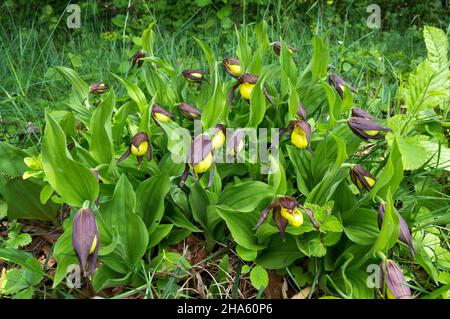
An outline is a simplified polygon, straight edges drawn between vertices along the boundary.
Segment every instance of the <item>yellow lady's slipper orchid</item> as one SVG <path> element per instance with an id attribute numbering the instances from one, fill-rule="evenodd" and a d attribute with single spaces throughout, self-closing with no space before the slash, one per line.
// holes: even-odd
<path id="1" fill-rule="evenodd" d="M 301 211 L 298 208 L 292 211 L 287 208 L 282 207 L 281 210 L 281 215 L 294 227 L 300 227 L 303 223 L 303 215 Z"/>
<path id="2" fill-rule="evenodd" d="M 155 115 L 154 115 L 157 120 L 161 122 L 168 122 L 172 119 L 170 117 L 161 113 L 155 113 Z"/>
<path id="3" fill-rule="evenodd" d="M 224 66 L 227 73 L 235 78 L 238 78 L 242 73 L 242 72 L 239 59 L 235 58 L 225 58 L 223 61 Z"/>
<path id="4" fill-rule="evenodd" d="M 240 93 L 243 98 L 247 100 L 250 100 L 251 93 L 253 89 L 255 86 L 255 84 L 248 83 L 244 82 L 240 87 Z"/>
<path id="5" fill-rule="evenodd" d="M 249 101 L 251 97 L 251 93 L 255 86 L 258 80 L 258 77 L 252 74 L 245 73 L 238 78 L 236 83 L 232 86 L 230 92 L 228 96 L 228 101 L 230 109 L 232 108 L 232 103 L 236 89 L 240 86 L 240 94 L 243 99 Z M 262 88 L 265 96 L 270 103 L 274 105 L 273 99 L 270 95 L 265 88 Z"/>
<path id="6" fill-rule="evenodd" d="M 267 217 L 271 210 L 273 210 L 273 217 L 274 221 L 280 232 L 280 235 L 283 240 L 285 239 L 285 231 L 288 224 L 292 225 L 294 227 L 300 227 L 303 223 L 303 212 L 306 213 L 309 219 L 316 229 L 320 228 L 319 227 L 312 211 L 302 206 L 297 202 L 295 198 L 288 196 L 282 196 L 275 201 L 264 209 L 258 222 L 256 225 L 256 228 L 260 227 Z"/>
<path id="7" fill-rule="evenodd" d="M 203 161 L 195 165 L 193 169 L 195 173 L 200 174 L 205 172 L 212 166 L 213 160 L 212 153 L 210 152 Z"/>
<path id="8" fill-rule="evenodd" d="M 200 117 L 202 113 L 201 112 L 200 110 L 186 103 L 180 103 L 178 106 L 180 110 L 185 117 L 189 119 L 194 120 Z"/>
<path id="9" fill-rule="evenodd" d="M 304 120 L 294 120 L 289 127 L 292 131 L 291 132 L 291 143 L 295 146 L 300 149 L 305 149 L 310 147 L 310 142 L 311 128 L 309 124 Z"/>
<path id="10" fill-rule="evenodd" d="M 293 145 L 300 149 L 304 149 L 308 147 L 308 141 L 306 136 L 306 132 L 301 128 L 297 126 L 295 126 L 292 133 L 291 134 L 291 141 Z"/>
<path id="11" fill-rule="evenodd" d="M 151 110 L 152 116 L 156 123 L 159 125 L 158 122 L 167 122 L 171 121 L 171 119 L 175 117 L 174 114 L 173 114 L 162 107 L 156 104 L 154 104 Z"/>
<path id="12" fill-rule="evenodd" d="M 142 158 L 146 155 L 148 161 L 152 160 L 151 159 L 151 147 L 148 136 L 145 132 L 139 132 L 132 138 L 131 143 L 125 152 L 118 161 L 119 162 L 124 160 L 131 154 L 135 155 L 140 166 L 142 162 Z"/>
<path id="13" fill-rule="evenodd" d="M 194 83 L 198 83 L 204 80 L 204 76 L 206 73 L 205 71 L 197 69 L 188 69 L 183 71 L 182 70 L 182 75 L 190 82 Z"/>
<path id="14" fill-rule="evenodd" d="M 195 178 L 199 178 L 196 176 L 204 173 L 211 168 L 211 170 L 209 178 L 208 187 L 212 186 L 214 176 L 215 166 L 214 150 L 210 138 L 205 134 L 198 134 L 194 139 L 191 145 L 191 148 L 189 152 L 185 169 L 180 181 L 179 186 L 183 187 L 185 182 L 187 178 L 191 169 L 194 173 Z"/>
<path id="15" fill-rule="evenodd" d="M 142 156 L 147 153 L 148 147 L 148 142 L 146 141 L 142 141 L 137 147 L 132 144 L 131 147 L 131 153 L 136 156 Z"/>
<path id="16" fill-rule="evenodd" d="M 370 191 L 376 182 L 376 181 L 375 177 L 366 170 L 360 165 L 358 164 L 354 164 L 351 169 L 350 172 L 350 176 L 353 183 L 361 190 L 364 188 L 368 191 Z"/>
<path id="17" fill-rule="evenodd" d="M 213 149 L 216 150 L 220 149 L 224 144 L 226 139 L 224 131 L 225 131 L 225 127 L 223 125 L 219 124 L 215 126 L 216 132 L 212 137 L 211 141 Z"/>

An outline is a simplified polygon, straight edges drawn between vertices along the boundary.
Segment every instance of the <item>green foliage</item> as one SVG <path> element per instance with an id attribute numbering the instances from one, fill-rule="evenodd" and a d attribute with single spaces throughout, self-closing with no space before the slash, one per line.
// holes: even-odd
<path id="1" fill-rule="evenodd" d="M 43 205 L 40 200 L 40 195 L 43 188 L 43 182 L 32 180 L 23 180 L 21 177 L 17 177 L 7 182 L 4 197 L 8 206 L 8 218 L 12 220 L 17 219 L 30 219 L 55 221 L 56 215 L 59 208 L 57 204 L 49 201 Z"/>
<path id="2" fill-rule="evenodd" d="M 265 22 L 236 29 L 235 52 L 240 60 L 242 71 L 254 73 L 258 80 L 247 102 L 237 94 L 229 110 L 227 96 L 236 80 L 224 73 L 215 47 L 199 38 L 194 39 L 200 50 L 174 64 L 158 46 L 160 36 L 153 22 L 146 22 L 143 34 L 132 41 L 147 54 L 141 68 L 111 68 L 114 89 L 102 95 L 95 95 L 78 71 L 65 67 L 54 68 L 72 86 L 66 110 L 46 111 L 46 124 L 41 145 L 25 151 L 0 142 L 0 205 L 6 206 L 8 219 L 37 219 L 49 221 L 58 226 L 63 220 L 63 232 L 52 249 L 58 266 L 51 278 L 53 290 L 59 291 L 71 265 L 79 263 L 72 244 L 72 221 L 79 208 L 90 208 L 95 213 L 99 234 L 98 266 L 92 277 L 92 286 L 97 293 L 106 288 L 121 286 L 151 298 L 179 297 L 184 288 L 181 281 L 192 275 L 188 272 L 211 259 L 219 265 L 212 276 L 216 283 L 198 281 L 198 287 L 207 286 L 213 296 L 221 294 L 221 284 L 226 284 L 230 273 L 237 273 L 235 287 L 239 287 L 240 274 L 246 275 L 260 296 L 269 284 L 268 270 L 293 277 L 299 287 L 311 284 L 311 294 L 358 298 L 382 296 L 384 290 L 367 287 L 367 265 L 380 263 L 391 251 L 395 259 L 402 261 L 410 254 L 399 241 L 401 212 L 413 234 L 413 247 L 417 249 L 417 257 L 411 256 L 411 263 L 424 269 L 435 283 L 425 283 L 412 272 L 407 274 L 417 295 L 423 295 L 442 285 L 448 285 L 448 249 L 438 227 L 437 234 L 421 233 L 437 219 L 443 230 L 448 222 L 446 186 L 448 151 L 446 139 L 449 76 L 447 52 L 448 40 L 442 30 L 426 27 L 424 33 L 428 57 L 413 71 L 395 101 L 383 100 L 376 114 L 383 123 L 381 108 L 387 113 L 387 125 L 391 130 L 382 141 L 363 141 L 350 130 L 346 122 L 355 103 L 368 99 L 363 106 L 371 114 L 372 89 L 362 85 L 357 92 L 345 89 L 342 97 L 327 81 L 333 56 L 333 48 L 325 35 L 313 35 L 310 53 L 292 51 L 282 38 L 279 57 L 269 51 L 269 25 Z M 266 161 L 252 159 L 248 154 L 245 139 L 240 162 L 215 163 L 211 186 L 207 187 L 213 164 L 200 173 L 186 160 L 192 138 L 200 127 L 206 131 L 219 123 L 228 128 L 262 129 L 287 128 L 287 133 L 278 142 L 278 153 L 268 154 Z M 0 258 L 21 267 L 8 271 L 2 294 L 31 298 L 44 277 L 43 268 L 32 255 L 18 249 L 30 244 L 30 238 L 17 227 L 8 228 L 8 239 L 1 241 Z M 291 142 L 292 126 L 300 101 L 306 110 L 312 136 L 306 148 L 298 148 Z M 349 177 L 354 164 L 361 164 L 376 179 L 368 192 Z M 192 123 L 178 111 L 177 104 L 183 101 L 196 106 L 202 113 L 201 121 Z M 208 72 L 201 83 L 189 83 L 181 75 L 181 70 L 197 67 Z M 148 160 L 133 138 L 138 131 L 146 132 L 153 159 Z M 153 103 L 175 114 L 166 122 L 152 114 Z M 280 196 L 290 196 L 297 201 L 298 210 L 280 209 Z M 217 8 L 217 15 L 224 25 L 233 12 L 231 3 Z M 380 226 L 376 211 L 381 203 L 386 203 L 384 218 Z M 124 21 L 117 15 L 113 22 L 127 31 L 128 14 Z M 256 135 L 257 142 L 269 144 L 272 132 L 268 137 Z M 237 271 L 230 253 L 234 251 L 240 259 Z M 196 1 L 200 8 L 211 6 L 209 1 Z M 267 103 L 266 91 L 273 97 L 274 105 Z M 285 214 L 296 215 L 297 223 L 287 218 Z M 188 176 L 180 186 L 184 167 Z M 214 156 L 219 159 L 221 149 L 215 149 Z M 124 152 L 130 158 L 118 162 Z M 203 255 L 201 260 L 194 260 L 193 255 Z"/>

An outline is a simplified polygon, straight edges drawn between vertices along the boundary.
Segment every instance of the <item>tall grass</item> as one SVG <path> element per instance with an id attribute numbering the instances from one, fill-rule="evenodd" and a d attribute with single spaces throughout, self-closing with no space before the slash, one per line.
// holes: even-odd
<path id="1" fill-rule="evenodd" d="M 128 58 L 140 47 L 132 41 L 139 33 L 133 33 L 127 28 L 120 29 L 108 19 L 98 16 L 95 1 L 91 0 L 82 10 L 81 29 L 68 29 L 66 25 L 67 13 L 63 11 L 53 13 L 55 24 L 41 21 L 42 13 L 30 4 L 23 12 L 12 12 L 4 2 L 0 7 L 2 14 L 0 21 L 0 120 L 1 124 L 0 139 L 17 143 L 38 142 L 38 138 L 28 137 L 30 129 L 38 132 L 42 125 L 43 111 L 50 106 L 54 109 L 64 109 L 63 102 L 70 87 L 51 67 L 59 65 L 72 67 L 88 82 L 100 81 L 115 84 L 115 80 L 108 71 L 125 74 L 129 69 Z M 330 62 L 334 67 L 333 71 L 351 80 L 354 85 L 363 87 L 375 82 L 374 92 L 383 92 L 384 99 L 391 99 L 396 89 L 394 79 L 411 68 L 410 63 L 417 56 L 423 56 L 423 41 L 416 41 L 419 35 L 414 29 L 401 35 L 392 30 L 388 32 L 368 29 L 364 24 L 366 16 L 362 16 L 360 24 L 347 20 L 348 14 L 352 14 L 352 5 L 348 7 L 344 22 L 336 18 L 318 1 L 298 12 L 299 6 L 292 2 L 274 0 L 258 7 L 256 16 L 247 15 L 249 3 L 242 2 L 242 19 L 236 22 L 246 35 L 251 31 L 251 26 L 260 19 L 268 21 L 270 41 L 276 41 L 282 38 L 300 50 L 297 57 L 300 71 L 305 67 L 311 52 L 310 38 L 314 32 L 328 33 L 331 53 Z M 157 33 L 156 54 L 176 65 L 195 66 L 203 57 L 193 37 L 200 38 L 213 48 L 218 58 L 235 55 L 236 40 L 233 29 L 222 29 L 220 22 L 203 29 L 215 11 L 209 6 L 198 9 L 193 15 L 184 17 L 182 25 L 174 32 L 166 28 L 164 22 L 150 5 L 144 2 L 144 13 L 158 21 L 156 28 Z M 101 36 L 102 32 L 116 32 L 120 37 L 116 40 L 110 41 Z M 20 136 L 25 133 L 25 142 Z M 380 105 L 373 105 L 375 110 Z M 361 100 L 362 105 L 368 101 Z"/>

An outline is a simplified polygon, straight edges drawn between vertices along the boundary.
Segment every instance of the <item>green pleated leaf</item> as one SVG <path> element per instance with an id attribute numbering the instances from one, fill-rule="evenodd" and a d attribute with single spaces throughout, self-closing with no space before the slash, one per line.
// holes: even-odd
<path id="1" fill-rule="evenodd" d="M 155 231 L 151 234 L 150 233 L 149 239 L 148 248 L 151 248 L 157 245 L 165 238 L 170 234 L 172 229 L 174 225 L 172 224 L 161 224 L 156 227 Z"/>
<path id="2" fill-rule="evenodd" d="M 153 30 L 152 30 L 154 25 L 156 21 L 154 21 L 149 24 L 149 26 L 143 31 L 142 36 L 142 46 L 146 54 L 152 56 L 153 54 L 153 48 L 155 40 L 155 35 Z"/>
<path id="3" fill-rule="evenodd" d="M 140 209 L 143 220 L 147 226 L 149 234 L 156 230 L 157 227 L 161 221 L 165 209 L 164 202 L 165 197 L 169 190 L 169 177 L 166 173 L 161 175 L 156 175 L 149 178 L 140 184 L 136 191 L 137 198 L 140 204 Z"/>
<path id="4" fill-rule="evenodd" d="M 377 180 L 375 184 L 370 193 L 371 198 L 374 199 L 377 195 L 385 199 L 389 188 L 393 195 L 397 190 L 403 177 L 403 170 L 402 157 L 396 140 L 394 140 L 390 151 L 388 160 L 383 168 L 377 176 Z"/>
<path id="5" fill-rule="evenodd" d="M 57 264 L 57 269 L 53 280 L 53 284 L 52 288 L 56 287 L 63 281 L 69 270 L 69 266 L 74 265 L 78 265 L 78 260 L 74 251 L 72 244 L 72 229 L 71 225 L 65 229 L 63 234 L 59 237 L 55 245 L 54 250 L 54 256 L 56 260 Z"/>
<path id="6" fill-rule="evenodd" d="M 202 50 L 208 63 L 209 69 L 210 78 L 214 72 L 215 58 L 214 54 L 211 48 L 207 46 L 204 42 L 197 38 L 194 38 Z"/>
<path id="7" fill-rule="evenodd" d="M 227 186 L 221 193 L 218 200 L 218 204 L 227 206 L 234 211 L 246 213 L 251 212 L 257 208 L 260 202 L 264 200 L 274 196 L 274 192 L 273 188 L 269 185 L 261 182 L 255 181 L 249 181 L 238 184 L 232 185 Z"/>
<path id="8" fill-rule="evenodd" d="M 389 249 L 395 245 L 398 239 L 400 230 L 399 218 L 397 213 L 393 205 L 393 201 L 389 188 L 386 197 L 386 207 L 383 221 L 381 229 L 378 237 L 372 248 L 371 252 L 375 254 L 376 252 L 381 251 L 386 255 Z"/>
<path id="9" fill-rule="evenodd" d="M 77 207 L 81 207 L 83 202 L 87 200 L 93 202 L 96 200 L 99 192 L 99 186 L 97 180 L 89 169 L 80 163 L 73 160 L 66 147 L 66 138 L 62 130 L 56 121 L 46 112 L 46 127 L 42 147 L 42 163 L 46 178 L 48 182 L 64 201 L 71 206 Z"/>
<path id="10" fill-rule="evenodd" d="M 120 249 L 117 249 L 110 254 L 101 258 L 106 265 L 118 272 L 124 273 L 128 270 L 131 270 L 142 258 L 147 248 L 149 238 L 146 226 L 141 217 L 135 212 L 137 195 L 136 197 L 132 186 L 124 174 L 122 175 L 117 184 L 112 199 L 108 202 L 104 203 L 100 208 L 101 219 L 104 221 L 105 225 L 112 234 L 116 234 L 118 237 Z M 122 266 L 117 264 L 114 260 L 122 261 Z"/>
<path id="11" fill-rule="evenodd" d="M 201 118 L 202 124 L 204 130 L 215 126 L 219 122 L 220 122 L 228 110 L 227 99 L 222 83 L 219 77 L 219 73 L 216 68 L 214 81 L 215 85 L 213 94 L 211 98 L 208 102 L 203 109 Z M 217 69 L 217 63 L 216 66 Z"/>
<path id="12" fill-rule="evenodd" d="M 346 235 L 349 239 L 355 243 L 362 245 L 372 245 L 379 236 L 379 231 L 377 219 L 377 212 L 370 209 L 358 208 L 349 219 L 344 222 L 344 231 Z"/>
<path id="13" fill-rule="evenodd" d="M 258 220 L 257 214 L 244 214 L 234 211 L 228 207 L 221 205 L 223 206 L 216 206 L 216 210 L 220 217 L 225 220 L 227 226 L 230 231 L 233 238 L 236 243 L 245 248 L 251 250 L 260 250 L 264 248 L 264 246 L 258 244 L 255 234 L 254 228 Z"/>
<path id="14" fill-rule="evenodd" d="M 23 173 L 29 169 L 24 163 L 24 158 L 28 156 L 28 154 L 22 150 L 12 145 L 0 141 L 0 194 L 4 194 L 4 188 L 8 180 L 13 177 L 22 176 Z"/>
<path id="15" fill-rule="evenodd" d="M 248 69 L 251 63 L 251 49 L 245 38 L 243 34 L 241 33 L 236 29 L 236 33 L 238 40 L 238 45 L 236 51 L 241 64 L 241 69 L 243 73 Z"/>
<path id="16" fill-rule="evenodd" d="M 109 164 L 112 160 L 114 156 L 114 150 L 112 136 L 111 119 L 113 110 L 115 106 L 115 97 L 114 90 L 111 89 L 102 103 L 100 103 L 93 113 L 90 123 L 90 129 L 92 133 L 92 136 L 89 150 L 95 160 L 100 164 Z"/>
<path id="17" fill-rule="evenodd" d="M 320 37 L 314 34 L 313 39 L 313 46 L 312 69 L 312 76 L 315 81 L 319 80 L 326 76 L 328 72 L 328 62 L 329 58 L 328 53 L 328 45 L 326 39 Z"/>
<path id="18" fill-rule="evenodd" d="M 267 269 L 281 269 L 290 265 L 296 260 L 303 257 L 304 255 L 299 249 L 296 242 L 295 237 L 294 237 L 286 233 L 286 238 L 284 242 L 278 233 L 272 235 L 271 240 L 267 248 L 259 252 L 259 255 L 256 260 L 257 264 Z"/>
<path id="19" fill-rule="evenodd" d="M 126 89 L 129 96 L 138 106 L 140 111 L 143 112 L 148 103 L 144 93 L 142 91 L 136 84 L 124 79 L 113 73 L 112 74 L 115 78 L 119 80 L 119 81 Z"/>
<path id="20" fill-rule="evenodd" d="M 8 211 L 8 217 L 10 220 L 19 219 L 30 219 L 54 221 L 60 206 L 49 200 L 46 204 L 42 204 L 40 198 L 41 192 L 43 188 L 43 183 L 30 179 L 24 180 L 20 177 L 17 177 L 7 182 L 4 197 L 7 203 Z"/>
<path id="21" fill-rule="evenodd" d="M 125 275 L 121 273 L 117 272 L 110 268 L 104 265 L 98 269 L 95 273 L 93 278 L 92 285 L 95 291 L 99 291 L 103 289 L 111 287 L 126 286 L 130 282 L 132 274 L 131 272 Z"/>
<path id="22" fill-rule="evenodd" d="M 77 98 L 77 102 L 81 104 L 88 97 L 89 91 L 89 85 L 83 80 L 81 78 L 76 71 L 66 67 L 56 66 L 55 69 L 72 85 L 73 89 L 76 94 Z"/>

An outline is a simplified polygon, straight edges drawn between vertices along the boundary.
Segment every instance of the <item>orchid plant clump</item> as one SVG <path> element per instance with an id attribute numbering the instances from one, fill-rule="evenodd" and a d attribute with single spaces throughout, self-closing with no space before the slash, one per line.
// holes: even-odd
<path id="1" fill-rule="evenodd" d="M 215 52 L 197 38 L 201 52 L 194 61 L 181 58 L 176 66 L 165 58 L 153 55 L 160 40 L 149 25 L 138 42 L 142 45 L 130 58 L 127 76 L 114 74 L 117 83 L 104 83 L 95 78 L 90 86 L 75 71 L 65 67 L 55 68 L 73 87 L 65 112 L 47 110 L 45 131 L 40 149 L 26 151 L 1 143 L 0 148 L 11 160 L 19 158 L 22 163 L 7 172 L 12 177 L 0 191 L 8 206 L 8 218 L 43 219 L 62 226 L 64 231 L 52 249 L 58 266 L 52 278 L 54 290 L 62 285 L 71 265 L 81 265 L 84 283 L 90 282 L 95 292 L 118 286 L 163 291 L 169 277 L 180 290 L 184 276 L 195 263 L 177 248 L 194 239 L 200 241 L 205 254 L 222 254 L 221 267 L 230 271 L 229 255 L 236 254 L 244 265 L 238 272 L 248 273 L 255 290 L 267 288 L 269 272 L 287 278 L 297 290 L 309 287 L 310 297 L 335 296 L 345 298 L 411 298 L 419 296 L 426 288 L 414 290 L 407 283 L 422 284 L 408 264 L 413 263 L 439 284 L 448 284 L 444 262 L 438 257 L 431 257 L 421 234 L 431 215 L 444 223 L 448 219 L 443 192 L 436 191 L 433 196 L 441 198 L 431 204 L 413 196 L 422 192 L 406 178 L 413 170 L 447 172 L 438 153 L 447 148 L 443 133 L 450 80 L 446 53 L 436 60 L 431 42 L 439 40 L 447 46 L 446 35 L 440 30 L 428 26 L 424 33 L 430 55 L 411 76 L 398 95 L 398 104 L 388 105 L 382 110 L 371 107 L 371 95 L 329 70 L 330 55 L 326 38 L 314 35 L 311 56 L 281 40 L 269 43 L 267 25 L 264 21 L 256 25 L 253 38 L 236 30 L 238 47 L 231 52 Z M 367 286 L 369 264 L 381 268 L 383 287 Z M 416 79 L 421 77 L 429 79 L 431 90 Z M 218 296 L 218 288 L 207 282 L 212 295 Z M 149 273 L 156 274 L 157 284 L 150 283 Z M 256 145 L 254 154 L 249 153 L 249 145 Z"/>

